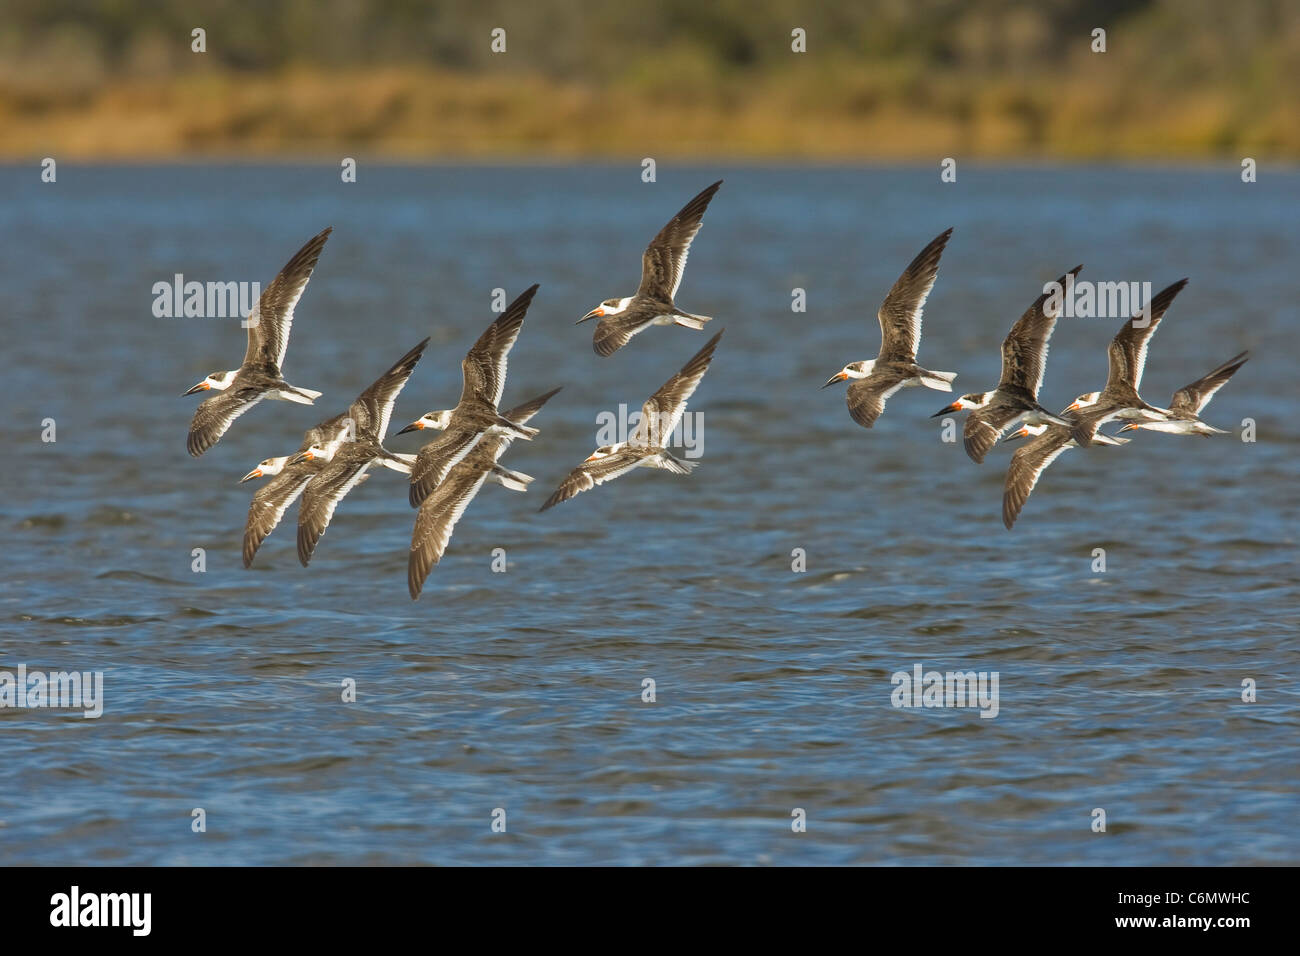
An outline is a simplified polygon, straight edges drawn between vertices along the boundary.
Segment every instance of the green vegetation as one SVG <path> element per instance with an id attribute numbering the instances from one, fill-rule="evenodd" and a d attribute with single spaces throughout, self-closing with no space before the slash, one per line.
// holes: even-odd
<path id="1" fill-rule="evenodd" d="M 775 0 L 667 0 L 599 5 L 571 0 L 480 0 L 474 3 L 430 3 L 417 0 L 288 0 L 284 3 L 9 0 L 0 31 L 0 155 L 9 157 L 168 158 L 200 156 L 383 156 L 397 158 L 749 157 L 842 160 L 959 157 L 1012 158 L 1133 158 L 1300 157 L 1300 5 L 1287 0 L 1129 0 L 782 2 Z M 791 29 L 806 29 L 807 53 L 791 52 Z M 191 53 L 191 29 L 205 29 L 207 53 Z M 507 52 L 492 53 L 490 33 L 505 28 Z M 1091 51 L 1096 27 L 1106 29 L 1106 53 Z"/>

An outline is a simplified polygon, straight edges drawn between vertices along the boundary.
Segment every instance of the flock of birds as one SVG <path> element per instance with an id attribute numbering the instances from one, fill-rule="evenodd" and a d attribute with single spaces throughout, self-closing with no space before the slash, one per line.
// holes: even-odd
<path id="1" fill-rule="evenodd" d="M 271 478 L 253 495 L 243 539 L 243 564 L 250 567 L 260 546 L 300 496 L 296 551 L 306 568 L 340 501 L 379 465 L 409 476 L 409 503 L 417 510 L 408 560 L 408 590 L 417 599 L 432 568 L 441 560 L 457 522 L 485 482 L 492 481 L 514 491 L 525 491 L 534 478 L 498 464 L 514 439 L 533 440 L 539 430 L 526 424 L 560 388 L 501 412 L 508 358 L 538 287 L 535 283 L 489 324 L 462 361 L 463 391 L 454 409 L 429 411 L 397 433 L 432 430 L 440 433 L 413 455 L 392 452 L 384 446 L 393 406 L 430 340 L 425 338 L 360 394 L 347 410 L 307 430 L 295 454 L 265 459 L 242 479 Z M 328 227 L 301 248 L 268 286 L 247 319 L 248 345 L 239 369 L 211 373 L 185 393 L 218 392 L 198 405 L 187 438 L 188 453 L 197 458 L 216 444 L 237 418 L 266 398 L 312 405 L 321 393 L 289 384 L 282 372 L 294 312 L 332 230 Z M 607 299 L 577 322 L 598 319 L 592 342 L 597 355 L 609 356 L 651 325 L 676 324 L 699 331 L 711 318 L 684 312 L 674 302 L 690 247 L 720 180 L 697 195 L 655 236 L 643 255 L 641 283 L 634 295 Z M 641 466 L 689 475 L 697 463 L 676 458 L 666 446 L 709 365 L 722 334 L 721 330 L 644 403 L 637 427 L 625 441 L 600 447 L 568 474 L 542 506 L 542 511 Z"/>
<path id="2" fill-rule="evenodd" d="M 1175 392 L 1167 409 L 1151 405 L 1138 394 L 1150 340 L 1169 306 L 1188 281 L 1184 278 L 1157 293 L 1145 307 L 1126 320 L 1108 346 L 1109 373 L 1103 390 L 1082 394 L 1057 416 L 1038 403 L 1050 340 L 1070 286 L 1083 267 L 1076 267 L 1043 292 L 1015 323 L 1001 345 L 1001 377 L 994 390 L 965 394 L 930 417 L 969 410 L 963 429 L 964 450 L 978 464 L 997 442 L 1033 438 L 1013 454 L 1004 484 L 1002 515 L 1005 526 L 1011 529 L 1044 470 L 1068 448 L 1125 444 L 1131 439 L 1108 435 L 1098 429 L 1108 421 L 1124 421 L 1118 432 L 1145 429 L 1175 434 L 1208 436 L 1226 433 L 1201 421 L 1199 415 L 1213 396 L 1248 359 L 1245 351 Z M 849 363 L 822 387 L 852 379 L 846 394 L 849 413 L 862 427 L 871 428 L 889 397 L 902 388 L 920 386 L 950 393 L 956 373 L 931 371 L 917 364 L 923 306 L 936 281 L 941 254 L 952 233 L 951 227 L 929 243 L 913 260 L 892 287 L 877 314 L 883 339 L 876 359 Z M 1021 426 L 1002 439 L 1003 434 L 1017 424 Z"/>
<path id="3" fill-rule="evenodd" d="M 240 481 L 270 478 L 253 496 L 242 543 L 245 568 L 299 496 L 297 554 L 306 567 L 340 500 L 367 478 L 371 467 L 385 467 L 409 476 L 409 502 L 417 511 L 408 560 L 408 589 L 413 600 L 444 553 L 456 524 L 486 481 L 524 492 L 534 478 L 503 467 L 499 460 L 515 439 L 532 440 L 540 432 L 527 424 L 559 388 L 501 412 L 508 357 L 538 286 L 533 284 L 488 325 L 462 361 L 463 390 L 454 409 L 429 411 L 397 433 L 438 431 L 415 455 L 390 452 L 384 445 L 393 408 L 430 339 L 421 341 L 359 395 L 347 410 L 308 429 L 294 454 L 265 459 Z M 1244 352 L 1174 394 L 1168 409 L 1148 404 L 1138 393 L 1151 337 L 1186 278 L 1158 293 L 1147 307 L 1125 323 L 1109 345 L 1109 373 L 1104 389 L 1082 395 L 1058 415 L 1038 403 L 1050 338 L 1060 314 L 1061 297 L 1043 292 L 1013 326 L 1002 344 L 1002 376 L 994 390 L 963 395 L 932 417 L 969 410 L 963 431 L 966 453 L 979 464 L 998 440 L 1031 439 L 1013 454 L 1004 485 L 1003 521 L 1010 530 L 1043 471 L 1067 448 L 1124 444 L 1130 440 L 1100 432 L 1101 424 L 1123 420 L 1121 431 L 1146 429 L 1177 434 L 1223 434 L 1198 418 L 1208 401 L 1247 359 Z M 265 398 L 311 405 L 322 393 L 288 384 L 282 372 L 293 315 L 332 229 L 328 228 L 304 244 L 265 290 L 247 320 L 247 350 L 239 369 L 211 373 L 185 393 L 217 392 L 199 404 L 187 437 L 188 452 L 197 458 L 218 442 L 236 419 Z M 927 245 L 905 269 L 878 310 L 882 342 L 876 359 L 847 363 L 823 388 L 846 380 L 848 412 L 858 424 L 870 429 L 896 391 L 917 385 L 951 393 L 956 373 L 931 371 L 916 363 L 924 304 L 937 279 L 939 260 L 953 229 L 948 229 Z M 675 302 L 690 248 L 721 180 L 699 193 L 661 229 L 643 253 L 641 282 L 634 295 L 607 299 L 577 322 L 596 320 L 592 348 L 607 357 L 652 325 L 676 325 L 701 331 L 711 317 L 684 312 Z M 713 359 L 721 330 L 644 403 L 636 430 L 624 441 L 600 447 L 568 474 L 542 506 L 542 511 L 641 466 L 689 475 L 697 463 L 674 457 L 666 445 Z M 1081 265 L 1057 280 L 1059 289 L 1078 276 Z"/>

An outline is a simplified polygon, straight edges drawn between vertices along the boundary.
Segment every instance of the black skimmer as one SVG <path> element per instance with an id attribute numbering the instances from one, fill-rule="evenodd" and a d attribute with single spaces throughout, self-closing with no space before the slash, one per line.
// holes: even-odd
<path id="1" fill-rule="evenodd" d="M 1144 429 L 1175 434 L 1195 434 L 1207 437 L 1216 434 L 1226 434 L 1224 430 L 1212 427 L 1200 420 L 1199 414 L 1215 394 L 1247 360 L 1248 352 L 1242 352 L 1199 379 L 1175 392 L 1172 397 L 1166 420 L 1145 422 L 1129 422 L 1120 429 L 1120 433 L 1131 430 Z"/>
<path id="2" fill-rule="evenodd" d="M 280 522 L 286 510 L 300 495 L 307 484 L 326 463 L 325 458 L 314 457 L 290 464 L 290 460 L 314 447 L 328 448 L 331 456 L 338 443 L 346 436 L 345 413 L 308 429 L 296 455 L 268 458 L 242 478 L 241 482 L 263 477 L 272 478 L 255 493 L 249 509 L 243 543 L 243 566 L 249 569 L 261 544 Z"/>
<path id="3" fill-rule="evenodd" d="M 577 325 L 594 318 L 599 320 L 593 336 L 593 348 L 599 356 L 607 357 L 625 345 L 635 335 L 652 325 L 677 325 L 696 330 L 702 330 L 711 317 L 684 312 L 675 305 L 675 296 L 681 283 L 692 241 L 701 228 L 703 216 L 713 196 L 723 183 L 719 180 L 702 191 L 685 205 L 680 212 L 661 229 L 643 253 L 641 284 L 633 296 L 608 299 L 579 319 Z"/>
<path id="4" fill-rule="evenodd" d="M 1103 391 L 1082 394 L 1066 409 L 1066 413 L 1075 413 L 1076 422 L 1071 433 L 1079 445 L 1088 446 L 1102 423 L 1118 419 L 1143 422 L 1163 421 L 1168 419 L 1169 411 L 1146 403 L 1138 393 L 1151 338 L 1176 295 L 1184 288 L 1189 279 L 1184 278 L 1164 289 L 1153 298 L 1147 308 L 1147 317 L 1140 312 L 1124 324 L 1108 346 L 1108 378 Z"/>
<path id="5" fill-rule="evenodd" d="M 932 416 L 936 417 L 961 410 L 972 410 L 963 427 L 964 446 L 969 458 L 980 464 L 1006 429 L 1021 421 L 1037 425 L 1045 424 L 1070 425 L 1069 421 L 1053 415 L 1037 402 L 1037 396 L 1043 380 L 1049 341 L 1060 313 L 1059 308 L 1047 309 L 1050 293 L 1044 292 L 1015 323 L 1002 343 L 1001 378 L 995 390 L 964 395 Z M 1081 264 L 1056 281 L 1056 287 L 1063 291 L 1082 268 Z"/>
<path id="6" fill-rule="evenodd" d="M 720 331 L 673 376 L 644 403 L 636 430 L 627 441 L 599 447 L 564 479 L 539 510 L 544 511 L 582 492 L 611 480 L 637 467 L 653 467 L 681 475 L 689 474 L 699 462 L 680 460 L 667 451 L 665 446 L 685 411 L 686 405 L 708 368 L 724 328 Z"/>
<path id="7" fill-rule="evenodd" d="M 497 462 L 513 441 L 509 434 L 496 434 L 482 438 L 421 503 L 413 530 L 408 563 L 408 587 L 412 601 L 417 599 L 430 572 L 443 555 L 457 523 L 485 482 L 496 482 L 511 490 L 523 492 L 534 479 L 530 476 L 501 467 Z M 536 414 L 548 400 L 561 389 L 556 388 L 504 413 L 504 417 L 518 424 L 524 424 Z"/>
<path id="8" fill-rule="evenodd" d="M 506 376 L 508 355 L 519 334 L 525 315 L 539 285 L 534 284 L 509 305 L 505 312 L 493 321 L 477 340 L 462 362 L 463 386 L 459 401 L 454 409 L 428 412 L 401 430 L 397 434 L 428 428 L 441 430 L 442 434 L 419 450 L 410 474 L 409 503 L 416 508 L 485 434 L 503 434 L 530 441 L 538 430 L 512 422 L 497 412 Z"/>
<path id="9" fill-rule="evenodd" d="M 1020 429 L 1007 436 L 1006 441 L 1035 436 L 1032 441 L 1017 449 L 1013 455 L 1005 478 L 1002 511 L 1004 525 L 1010 530 L 1044 470 L 1065 451 L 1079 446 L 1072 434 L 1072 428 L 1052 423 L 1023 424 Z M 1100 445 L 1120 445 L 1128 443 L 1129 439 L 1114 437 L 1096 431 L 1091 442 Z"/>
<path id="10" fill-rule="evenodd" d="M 296 305 L 304 290 L 332 229 L 328 227 L 305 244 L 289 261 L 262 294 L 247 320 L 247 345 L 245 357 L 239 369 L 212 373 L 188 390 L 185 395 L 214 389 L 220 393 L 201 402 L 194 415 L 187 438 L 187 449 L 192 456 L 198 457 L 218 441 L 236 419 L 265 398 L 311 405 L 321 392 L 290 385 L 282 376 L 282 368 Z"/>
<path id="11" fill-rule="evenodd" d="M 428 337 L 404 356 L 361 394 L 350 406 L 345 416 L 330 420 L 336 427 L 332 436 L 325 427 L 309 446 L 287 461 L 286 468 L 317 462 L 321 463 L 301 489 L 297 539 L 298 558 L 304 567 L 308 566 L 316 545 L 328 526 L 339 502 L 367 477 L 367 470 L 375 463 L 405 474 L 409 473 L 414 456 L 394 455 L 383 446 L 395 399 L 405 385 L 428 342 Z"/>
<path id="12" fill-rule="evenodd" d="M 863 427 L 870 428 L 883 411 L 887 400 L 901 388 L 922 385 L 937 390 L 950 392 L 956 373 L 930 371 L 916 364 L 916 352 L 920 342 L 923 307 L 936 279 L 940 256 L 953 230 L 949 228 L 926 246 L 909 265 L 891 289 L 878 311 L 882 342 L 876 359 L 850 363 L 830 379 L 823 388 L 847 379 L 855 379 L 848 387 L 846 399 L 850 414 Z"/>

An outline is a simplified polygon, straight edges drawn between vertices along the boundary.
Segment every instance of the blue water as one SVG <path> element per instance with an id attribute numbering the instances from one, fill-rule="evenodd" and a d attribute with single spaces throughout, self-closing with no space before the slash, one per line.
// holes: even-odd
<path id="1" fill-rule="evenodd" d="M 666 167 L 653 185 L 626 167 L 402 168 L 363 164 L 354 185 L 329 166 L 59 167 L 57 184 L 41 184 L 37 166 L 0 168 L 3 312 L 0 669 L 103 671 L 104 713 L 1 708 L 0 862 L 173 864 L 298 863 L 1294 864 L 1299 858 L 1297 531 L 1300 510 L 1300 438 L 1294 421 L 1299 174 L 1266 169 L 1248 186 L 1235 169 L 961 168 L 958 183 L 940 184 L 936 169 Z M 870 432 L 849 420 L 841 389 L 818 389 L 845 362 L 875 356 L 878 302 L 911 256 L 946 226 L 956 227 L 926 311 L 921 363 L 959 373 L 958 393 L 996 384 L 1001 336 L 1047 281 L 1082 261 L 1084 279 L 1189 283 L 1155 336 L 1142 391 L 1154 403 L 1244 348 L 1253 356 L 1204 413 L 1228 434 L 1211 440 L 1142 433 L 1126 448 L 1071 451 L 1047 472 L 1012 533 L 999 520 L 1007 448 L 977 467 L 941 435 L 939 392 L 901 391 Z M 405 594 L 411 516 L 403 477 L 383 470 L 344 500 L 307 571 L 294 558 L 295 508 L 245 572 L 239 550 L 251 489 L 237 480 L 264 457 L 292 452 L 306 426 L 334 413 L 424 335 L 433 342 L 398 404 L 394 424 L 456 402 L 463 353 L 490 318 L 494 288 L 513 296 L 535 281 L 542 285 L 511 358 L 506 405 L 564 385 L 504 462 L 538 478 L 526 496 L 488 485 L 469 509 L 418 604 Z M 634 291 L 643 244 L 698 188 L 726 176 L 693 249 L 678 302 L 728 330 L 691 408 L 704 416 L 703 464 L 688 478 L 641 470 L 538 515 L 545 494 L 594 447 L 596 413 L 639 404 L 705 341 L 700 332 L 654 328 L 605 360 L 574 321 L 604 298 Z M 325 392 L 315 408 L 265 402 L 198 461 L 184 452 L 194 382 L 241 359 L 244 335 L 231 320 L 154 318 L 152 284 L 173 277 L 267 282 L 300 244 L 328 223 L 336 228 L 299 308 L 285 368 L 291 382 Z M 1042 398 L 1055 409 L 1103 383 L 1114 320 L 1075 318 L 1056 329 Z M 928 669 L 999 672 L 1000 711 L 893 708 L 891 673 Z M 807 313 L 791 312 L 792 289 L 806 289 Z M 491 572 L 494 548 L 506 549 L 508 572 Z M 1093 808 L 1106 810 L 1107 833 L 1091 831 Z M 793 809 L 807 812 L 807 832 L 791 832 Z M 1258 441 L 1239 440 L 1243 419 L 1254 420 Z M 805 549 L 807 572 L 791 571 L 793 549 Z M 1242 702 L 1242 680 L 1257 682 L 1257 702 Z"/>

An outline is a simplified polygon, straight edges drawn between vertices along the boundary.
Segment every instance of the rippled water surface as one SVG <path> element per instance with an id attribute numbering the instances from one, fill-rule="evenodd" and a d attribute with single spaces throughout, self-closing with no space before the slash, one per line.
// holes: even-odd
<path id="1" fill-rule="evenodd" d="M 1295 417 L 1297 174 L 1266 171 L 1250 186 L 1234 170 L 967 169 L 950 185 L 927 169 L 660 168 L 658 184 L 641 184 L 638 168 L 387 168 L 362 164 L 357 184 L 341 184 L 337 167 L 59 168 L 57 184 L 40 184 L 36 167 L 0 168 L 4 339 L 0 667 L 104 672 L 104 716 L 92 721 L 67 711 L 0 709 L 0 861 L 12 863 L 983 863 L 1296 863 L 1299 471 Z M 1166 282 L 1192 277 L 1155 337 L 1143 391 L 1155 403 L 1243 348 L 1253 356 L 1205 413 L 1229 434 L 1210 440 L 1143 433 L 1127 448 L 1072 451 L 1049 470 L 1012 533 L 999 520 L 1007 448 L 977 467 L 941 436 L 939 392 L 902 391 L 870 432 L 849 420 L 841 389 L 818 389 L 843 363 L 876 354 L 875 308 L 906 261 L 945 226 L 956 227 L 927 308 L 921 362 L 958 373 L 959 392 L 994 386 L 1000 338 L 1045 282 L 1082 261 L 1085 279 Z M 382 470 L 343 502 L 308 571 L 295 561 L 292 511 L 246 572 L 239 561 L 250 487 L 236 481 L 262 458 L 293 451 L 304 428 L 336 411 L 421 337 L 433 342 L 397 406 L 395 423 L 456 402 L 463 352 L 490 318 L 493 289 L 542 284 L 511 359 L 506 404 L 564 385 L 505 462 L 538 478 L 526 496 L 488 485 L 465 516 L 418 604 L 406 596 L 405 554 L 413 521 L 402 476 Z M 634 291 L 642 245 L 692 193 L 726 176 L 693 250 L 678 301 L 728 329 L 692 409 L 703 413 L 703 463 L 689 479 L 642 470 L 539 515 L 545 494 L 592 449 L 597 412 L 640 403 L 705 340 L 698 332 L 655 328 L 604 360 L 574 320 L 605 298 Z M 193 382 L 240 359 L 244 335 L 231 320 L 154 318 L 152 284 L 172 278 L 267 281 L 302 242 L 329 223 L 336 228 L 298 311 L 285 369 L 290 381 L 326 393 L 315 408 L 264 402 L 199 461 L 184 452 Z M 1057 327 L 1042 397 L 1054 408 L 1103 383 L 1114 320 L 1074 318 Z M 1000 711 L 894 709 L 890 675 L 923 668 L 999 672 Z M 1106 809 L 1108 832 L 1090 831 L 1093 808 Z M 807 811 L 807 833 L 791 832 L 792 809 Z M 806 289 L 807 313 L 791 312 L 793 289 Z M 507 833 L 491 832 L 493 809 L 507 811 Z M 1244 418 L 1256 422 L 1258 441 L 1238 440 Z M 508 572 L 492 573 L 494 548 L 505 548 Z M 1258 702 L 1241 702 L 1243 680 L 1257 682 Z M 191 811 L 202 807 L 208 831 L 191 832 Z M 42 420 L 55 419 L 57 441 L 41 442 Z M 357 702 L 340 701 L 344 680 L 356 680 Z"/>

